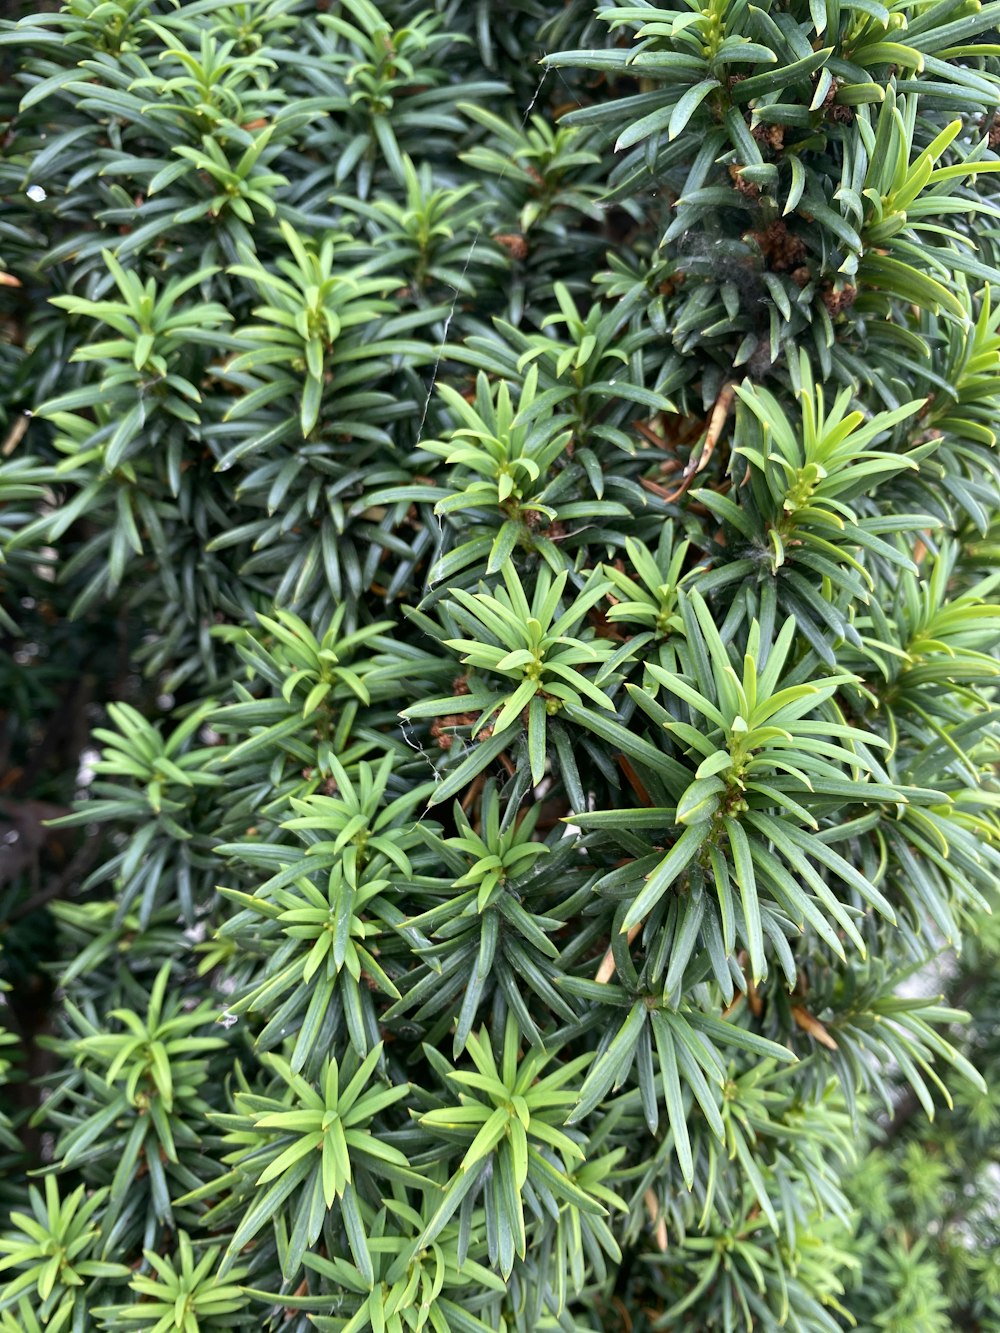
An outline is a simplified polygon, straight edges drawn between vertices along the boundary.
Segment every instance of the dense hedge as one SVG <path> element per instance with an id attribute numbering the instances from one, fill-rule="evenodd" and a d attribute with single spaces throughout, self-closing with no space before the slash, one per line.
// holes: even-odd
<path id="1" fill-rule="evenodd" d="M 986 919 L 1000 865 L 998 515 L 1000 4 L 966 0 L 692 0 L 690 5 L 381 0 L 75 0 L 2 25 L 0 216 L 0 672 L 3 962 L 10 1041 L 4 1087 L 0 1329 L 203 1333 L 228 1328 L 448 1333 L 613 1330 L 999 1330 L 1000 1298 L 990 1164 L 996 1157 L 1000 933 Z"/>

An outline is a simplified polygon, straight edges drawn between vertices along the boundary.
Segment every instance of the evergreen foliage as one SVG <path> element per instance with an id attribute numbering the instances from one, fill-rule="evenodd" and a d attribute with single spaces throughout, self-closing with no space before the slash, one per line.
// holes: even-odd
<path id="1" fill-rule="evenodd" d="M 1000 869 L 1000 572 L 1000 303 L 1000 3 L 975 0 L 690 0 L 687 4 L 450 0 L 73 0 L 0 23 L 0 318 L 0 884 L 3 892 L 0 1330 L 399 1333 L 1000 1330 L 996 1185 L 1000 933 L 988 918 Z"/>

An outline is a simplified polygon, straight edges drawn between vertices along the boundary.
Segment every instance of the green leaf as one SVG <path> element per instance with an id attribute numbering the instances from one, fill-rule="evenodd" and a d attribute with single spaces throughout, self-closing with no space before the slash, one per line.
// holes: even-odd
<path id="1" fill-rule="evenodd" d="M 737 820 L 726 817 L 724 823 L 732 854 L 736 882 L 739 888 L 747 932 L 747 942 L 754 985 L 766 975 L 767 969 L 763 949 L 763 938 L 759 903 L 749 841 L 746 833 Z"/>
<path id="2" fill-rule="evenodd" d="M 663 859 L 647 878 L 644 887 L 627 912 L 620 928 L 623 933 L 642 922 L 656 904 L 704 846 L 711 828 L 708 822 L 703 821 L 686 827 Z"/>

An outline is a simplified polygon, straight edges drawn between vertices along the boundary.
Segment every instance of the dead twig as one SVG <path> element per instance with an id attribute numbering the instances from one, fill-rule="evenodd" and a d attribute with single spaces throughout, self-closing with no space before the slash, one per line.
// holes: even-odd
<path id="1" fill-rule="evenodd" d="M 26 432 L 30 419 L 28 413 L 23 413 L 14 419 L 0 448 L 0 456 L 6 457 L 10 456 L 21 440 Z"/>
<path id="2" fill-rule="evenodd" d="M 668 1238 L 665 1218 L 661 1212 L 658 1198 L 652 1189 L 646 1189 L 644 1196 L 644 1202 L 652 1225 L 654 1229 L 654 1241 L 659 1252 L 666 1253 L 668 1246 Z"/>
<path id="3" fill-rule="evenodd" d="M 688 488 L 696 476 L 706 468 L 712 457 L 735 400 L 735 382 L 727 381 L 720 390 L 709 417 L 703 442 L 699 452 L 693 452 L 687 466 L 682 474 L 679 484 L 674 491 L 661 497 L 668 502 L 672 502 L 679 498 Z"/>
<path id="4" fill-rule="evenodd" d="M 595 981 L 599 984 L 608 984 L 615 972 L 615 965 L 612 948 L 610 944 L 595 975 Z M 639 922 L 629 928 L 626 938 L 629 945 L 633 942 L 637 934 L 642 928 L 644 922 Z"/>
<path id="5" fill-rule="evenodd" d="M 810 1035 L 819 1043 L 831 1050 L 838 1050 L 838 1044 L 821 1021 L 816 1018 L 803 1007 L 799 1005 L 792 1005 L 790 1011 L 793 1019 L 798 1027 Z"/>

